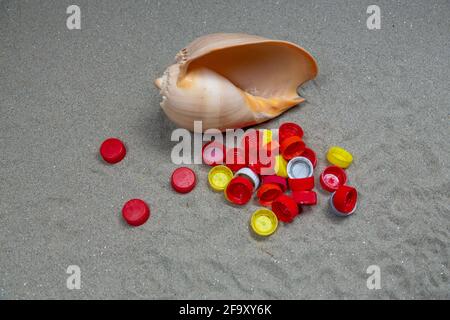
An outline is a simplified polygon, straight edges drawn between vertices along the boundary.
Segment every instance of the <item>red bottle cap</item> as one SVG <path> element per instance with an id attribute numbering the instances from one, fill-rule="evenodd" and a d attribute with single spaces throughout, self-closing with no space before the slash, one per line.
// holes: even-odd
<path id="1" fill-rule="evenodd" d="M 208 165 L 210 166 L 214 166 L 225 163 L 224 162 L 225 158 L 226 149 L 224 145 L 220 143 L 215 141 L 211 141 L 206 144 L 202 147 L 202 154 L 203 162 Z"/>
<path id="2" fill-rule="evenodd" d="M 287 183 L 285 178 L 275 175 L 268 175 L 266 176 L 262 176 L 262 183 L 265 184 L 269 184 L 273 183 L 279 185 L 283 193 L 284 192 L 287 190 Z"/>
<path id="3" fill-rule="evenodd" d="M 260 174 L 261 169 L 262 165 L 260 161 L 259 160 L 259 148 L 249 147 L 245 149 L 245 162 L 247 166 L 259 174 Z"/>
<path id="4" fill-rule="evenodd" d="M 292 137 L 287 138 L 281 143 L 280 150 L 283 157 L 287 160 L 289 160 L 295 157 L 302 155 L 303 152 L 306 147 L 305 143 L 302 141 L 300 137 L 296 136 L 292 136 Z"/>
<path id="5" fill-rule="evenodd" d="M 150 215 L 150 210 L 147 204 L 143 201 L 139 199 L 132 199 L 125 203 L 122 209 L 122 215 L 125 220 L 129 225 L 134 226 L 139 226 L 145 223 L 148 219 Z"/>
<path id="6" fill-rule="evenodd" d="M 100 153 L 102 157 L 107 163 L 114 164 L 119 162 L 124 158 L 126 154 L 126 150 L 125 146 L 122 141 L 116 138 L 109 138 L 102 143 L 100 149 Z"/>
<path id="7" fill-rule="evenodd" d="M 348 186 L 343 185 L 339 187 L 333 195 L 333 204 L 336 210 L 341 213 L 348 214 L 354 211 L 356 207 L 357 199 L 357 192 L 355 188 Z"/>
<path id="8" fill-rule="evenodd" d="M 312 191 L 292 191 L 292 196 L 295 202 L 300 205 L 316 205 L 317 203 L 317 196 L 316 192 Z"/>
<path id="9" fill-rule="evenodd" d="M 295 136 L 302 138 L 304 133 L 303 132 L 302 128 L 298 125 L 294 123 L 288 122 L 282 124 L 279 128 L 279 140 L 281 144 L 285 139 L 286 139 L 290 137 Z"/>
<path id="10" fill-rule="evenodd" d="M 257 173 L 266 175 L 269 174 L 276 174 L 273 168 L 275 164 L 275 159 L 274 155 L 279 153 L 277 149 L 275 153 L 275 148 L 278 148 L 278 144 L 276 141 L 272 141 L 260 147 L 257 152 L 257 159 L 255 162 L 255 154 L 246 154 L 247 163 L 249 168 L 250 168 Z M 250 150 L 254 151 L 253 149 Z"/>
<path id="11" fill-rule="evenodd" d="M 171 179 L 171 184 L 175 191 L 179 192 L 180 193 L 187 193 L 189 192 L 195 187 L 196 183 L 196 177 L 194 171 L 186 167 L 180 167 L 175 170 L 172 174 Z"/>
<path id="12" fill-rule="evenodd" d="M 243 205 L 247 203 L 251 199 L 253 191 L 253 186 L 251 182 L 246 178 L 239 176 L 232 179 L 227 186 L 225 190 L 226 196 L 228 200 L 234 203 L 239 205 Z"/>
<path id="13" fill-rule="evenodd" d="M 303 152 L 302 155 L 304 157 L 310 160 L 313 165 L 313 168 L 315 168 L 317 164 L 317 157 L 315 152 L 311 149 L 306 147 Z"/>
<path id="14" fill-rule="evenodd" d="M 305 191 L 312 190 L 314 187 L 314 176 L 310 176 L 312 177 L 294 179 L 288 178 L 289 188 L 293 191 Z"/>
<path id="15" fill-rule="evenodd" d="M 262 146 L 262 136 L 263 132 L 259 130 L 250 129 L 246 131 L 246 132 L 242 137 L 241 144 L 244 150 L 245 150 L 245 154 L 248 155 L 251 149 L 252 150 L 258 152 L 260 147 Z"/>
<path id="16" fill-rule="evenodd" d="M 260 173 L 261 175 L 261 171 L 262 167 L 260 163 L 258 162 L 256 163 L 250 163 L 248 164 L 248 168 L 249 168 L 259 175 Z"/>
<path id="17" fill-rule="evenodd" d="M 323 189 L 327 191 L 332 192 L 336 191 L 339 187 L 345 184 L 347 180 L 347 177 L 345 172 L 342 168 L 335 166 L 328 166 L 330 167 L 326 167 L 320 176 L 320 183 Z"/>
<path id="18" fill-rule="evenodd" d="M 227 150 L 226 155 L 225 163 L 227 167 L 228 167 L 234 172 L 238 171 L 240 169 L 245 167 L 246 166 L 245 157 L 245 153 L 243 149 L 239 148 L 232 148 Z"/>
<path id="19" fill-rule="evenodd" d="M 278 184 L 270 183 L 268 184 L 263 184 L 259 189 L 257 193 L 257 196 L 259 200 L 259 203 L 264 206 L 270 206 L 274 200 L 280 196 L 283 192 L 281 188 Z"/>
<path id="20" fill-rule="evenodd" d="M 279 154 L 280 145 L 279 144 L 276 140 L 272 140 L 263 146 L 264 150 L 264 151 L 268 157 L 273 156 L 271 155 L 275 156 Z"/>
<path id="21" fill-rule="evenodd" d="M 248 168 L 252 169 L 255 172 L 260 175 L 263 173 L 265 174 L 270 173 L 275 173 L 273 169 L 272 168 L 275 164 L 275 160 L 273 157 L 272 159 L 268 158 L 263 160 L 259 159 L 255 162 L 257 163 L 251 163 L 253 162 L 248 163 Z"/>
<path id="22" fill-rule="evenodd" d="M 290 197 L 286 195 L 280 195 L 277 199 L 272 202 L 272 210 L 276 215 L 279 220 L 288 223 L 292 222 L 295 217 L 299 214 L 299 208 L 296 202 Z"/>

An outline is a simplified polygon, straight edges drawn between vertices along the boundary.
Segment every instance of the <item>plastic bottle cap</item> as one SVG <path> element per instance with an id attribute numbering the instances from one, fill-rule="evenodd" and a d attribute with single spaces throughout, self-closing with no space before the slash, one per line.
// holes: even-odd
<path id="1" fill-rule="evenodd" d="M 313 166 L 310 160 L 304 157 L 296 157 L 292 159 L 288 162 L 287 169 L 287 173 L 289 177 L 289 178 L 293 179 L 304 178 L 313 176 Z"/>
<path id="2" fill-rule="evenodd" d="M 330 167 L 326 167 L 320 176 L 320 183 L 323 189 L 327 191 L 332 192 L 336 191 L 339 187 L 345 184 L 347 180 L 347 176 L 344 170 L 341 168 L 337 166 L 328 166 Z"/>
<path id="3" fill-rule="evenodd" d="M 246 167 L 239 170 L 235 173 L 235 176 L 243 176 L 249 179 L 250 179 L 253 184 L 255 190 L 258 189 L 258 188 L 260 184 L 260 180 L 258 174 L 257 174 L 251 169 Z"/>
<path id="4" fill-rule="evenodd" d="M 150 215 L 150 210 L 147 204 L 143 200 L 137 199 L 132 199 L 125 203 L 122 209 L 122 215 L 125 220 L 129 225 L 134 226 L 139 226 L 145 223 L 148 219 Z"/>
<path id="5" fill-rule="evenodd" d="M 271 183 L 279 185 L 283 193 L 284 192 L 287 190 L 287 183 L 285 178 L 279 176 L 273 175 L 268 175 L 266 176 L 262 176 L 262 183 L 265 184 L 271 184 Z"/>
<path id="6" fill-rule="evenodd" d="M 334 146 L 329 149 L 327 153 L 327 158 L 329 162 L 341 168 L 345 168 L 349 167 L 353 160 L 353 156 L 347 151 L 344 149 L 340 147 Z"/>
<path id="7" fill-rule="evenodd" d="M 213 166 L 224 163 L 225 156 L 226 150 L 224 145 L 220 143 L 215 141 L 211 141 L 206 144 L 202 147 L 202 154 L 203 162 L 208 165 Z"/>
<path id="8" fill-rule="evenodd" d="M 208 174 L 208 180 L 211 187 L 216 191 L 221 191 L 225 190 L 226 187 L 233 177 L 233 172 L 227 167 L 223 165 L 219 165 L 212 168 L 211 169 Z"/>
<path id="9" fill-rule="evenodd" d="M 289 178 L 288 180 L 289 186 L 292 191 L 305 191 L 312 190 L 314 187 L 314 178 L 312 175 L 311 177 L 294 179 Z"/>
<path id="10" fill-rule="evenodd" d="M 107 138 L 101 145 L 100 149 L 100 153 L 102 157 L 107 163 L 114 164 L 119 162 L 125 157 L 126 153 L 126 148 L 122 141 L 116 138 Z"/>
<path id="11" fill-rule="evenodd" d="M 275 158 L 275 166 L 274 168 L 276 175 L 282 177 L 286 178 L 288 177 L 287 168 L 287 163 L 285 159 L 280 155 L 277 155 Z"/>
<path id="12" fill-rule="evenodd" d="M 258 150 L 257 157 L 257 161 L 254 161 L 255 155 L 251 153 L 248 159 L 248 167 L 250 168 L 258 174 L 268 175 L 271 174 L 275 174 L 275 169 L 274 171 L 276 161 L 274 155 L 279 153 L 278 150 L 278 144 L 276 141 L 272 141 L 264 145 Z"/>
<path id="13" fill-rule="evenodd" d="M 245 153 L 243 149 L 239 148 L 232 148 L 226 151 L 226 159 L 225 164 L 234 172 L 235 172 L 242 168 L 246 166 L 245 157 Z"/>
<path id="14" fill-rule="evenodd" d="M 289 160 L 293 158 L 301 155 L 304 151 L 305 147 L 306 147 L 304 142 L 302 141 L 300 137 L 296 136 L 291 136 L 293 137 L 286 138 L 281 144 L 280 149 L 282 155 L 283 155 L 284 159 Z"/>
<path id="15" fill-rule="evenodd" d="M 348 213 L 345 213 L 338 211 L 335 207 L 333 203 L 334 201 L 334 193 L 333 193 L 330 198 L 329 203 L 330 201 L 330 207 L 332 212 L 336 215 L 342 217 L 346 217 L 352 215 L 356 210 L 356 204 L 354 208 L 351 212 Z"/>
<path id="16" fill-rule="evenodd" d="M 248 164 L 248 168 L 250 169 L 257 174 L 261 174 L 262 165 L 258 162 L 254 163 L 250 163 Z"/>
<path id="17" fill-rule="evenodd" d="M 251 148 L 246 151 L 245 158 L 246 159 L 245 163 L 248 168 L 250 168 L 259 174 L 262 167 L 262 165 L 260 161 L 259 160 L 259 149 Z"/>
<path id="18" fill-rule="evenodd" d="M 186 167 L 180 167 L 175 170 L 172 174 L 171 179 L 171 183 L 174 190 L 180 193 L 187 193 L 189 192 L 195 187 L 196 183 L 196 177 L 194 171 Z"/>
<path id="19" fill-rule="evenodd" d="M 316 192 L 312 191 L 293 191 L 292 193 L 292 197 L 297 204 L 302 205 L 316 205 L 317 203 L 317 196 Z"/>
<path id="20" fill-rule="evenodd" d="M 277 217 L 274 212 L 268 209 L 263 208 L 257 210 L 252 214 L 251 221 L 251 227 L 255 233 L 261 236 L 268 236 L 274 233 L 278 226 L 278 221 Z"/>
<path id="21" fill-rule="evenodd" d="M 265 145 L 263 147 L 265 151 L 267 156 L 271 156 L 277 154 L 279 154 L 280 145 L 279 144 L 276 140 L 272 140 Z"/>
<path id="22" fill-rule="evenodd" d="M 355 188 L 348 186 L 343 185 L 339 187 L 333 194 L 333 204 L 335 209 L 339 212 L 343 214 L 348 214 L 353 213 L 356 207 L 357 201 L 357 192 Z"/>
<path id="23" fill-rule="evenodd" d="M 272 183 L 268 183 L 270 184 L 263 184 L 259 189 L 257 193 L 257 196 L 259 200 L 259 203 L 264 206 L 271 206 L 272 202 L 282 194 L 283 192 L 281 188 L 278 184 Z"/>
<path id="24" fill-rule="evenodd" d="M 306 158 L 310 160 L 313 165 L 313 168 L 315 168 L 317 164 L 317 157 L 315 152 L 311 149 L 307 147 L 306 147 L 301 155 Z"/>
<path id="25" fill-rule="evenodd" d="M 294 123 L 288 122 L 282 124 L 279 128 L 279 140 L 281 144 L 285 139 L 286 139 L 290 137 L 295 136 L 302 138 L 304 133 L 303 132 L 302 128 L 298 125 Z"/>
<path id="26" fill-rule="evenodd" d="M 246 131 L 242 137 L 241 144 L 243 149 L 245 150 L 246 154 L 248 154 L 249 150 L 252 149 L 258 151 L 261 145 L 263 133 L 260 130 L 250 129 Z"/>
<path id="27" fill-rule="evenodd" d="M 262 144 L 265 145 L 266 145 L 270 142 L 272 141 L 273 133 L 272 131 L 268 129 L 264 129 L 263 132 L 263 140 Z"/>
<path id="28" fill-rule="evenodd" d="M 279 197 L 272 202 L 272 209 L 273 211 L 276 215 L 279 220 L 288 223 L 292 222 L 295 217 L 299 214 L 299 208 L 296 202 L 290 197 L 286 195 L 280 195 Z"/>
<path id="29" fill-rule="evenodd" d="M 235 177 L 230 181 L 225 190 L 226 198 L 233 203 L 240 205 L 244 205 L 251 199 L 253 191 L 253 186 L 251 182 L 246 178 L 239 176 Z"/>

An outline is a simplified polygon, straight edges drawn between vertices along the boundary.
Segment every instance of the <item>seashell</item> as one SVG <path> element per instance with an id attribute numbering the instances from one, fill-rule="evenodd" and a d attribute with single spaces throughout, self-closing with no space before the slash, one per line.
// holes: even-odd
<path id="1" fill-rule="evenodd" d="M 162 96 L 161 107 L 169 118 L 179 126 L 194 131 L 194 121 L 202 121 L 202 131 L 215 127 L 220 130 L 242 128 L 266 121 L 279 115 L 288 109 L 304 101 L 297 93 L 297 88 L 307 81 L 315 78 L 318 72 L 317 62 L 306 50 L 290 42 L 269 39 L 253 35 L 220 33 L 199 37 L 176 55 L 176 63 L 168 67 L 163 76 L 154 81 Z"/>

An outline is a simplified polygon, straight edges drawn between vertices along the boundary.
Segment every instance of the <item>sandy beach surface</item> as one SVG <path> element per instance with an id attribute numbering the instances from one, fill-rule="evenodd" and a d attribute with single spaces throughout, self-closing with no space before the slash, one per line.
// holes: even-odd
<path id="1" fill-rule="evenodd" d="M 0 1 L 0 299 L 219 299 L 449 299 L 450 169 L 450 26 L 448 1 L 376 1 L 381 10 L 381 30 L 368 30 L 366 25 L 368 1 L 76 1 L 81 9 L 81 30 L 66 29 L 66 9 L 73 1 Z M 348 171 L 349 182 L 359 190 L 359 208 L 351 218 L 336 218 L 327 211 L 329 194 L 318 189 L 319 205 L 306 210 L 291 225 L 281 225 L 275 235 L 263 240 L 255 238 L 249 228 L 249 216 L 258 206 L 255 202 L 238 209 L 227 204 L 222 195 L 212 192 L 207 185 L 207 166 L 193 165 L 199 182 L 194 191 L 184 196 L 173 193 L 168 180 L 176 165 L 170 162 L 170 134 L 175 127 L 159 108 L 160 96 L 152 81 L 172 62 L 176 53 L 197 36 L 217 32 L 242 32 L 295 42 L 310 51 L 318 60 L 319 76 L 299 89 L 306 102 L 258 128 L 276 128 L 284 121 L 298 122 L 305 130 L 305 140 L 319 155 L 316 177 L 327 164 L 324 154 L 331 145 L 340 145 L 353 153 L 356 159 Z M 151 219 L 140 228 L 129 228 L 122 220 L 120 211 L 126 199 L 143 198 L 151 207 Z M 99 144 L 109 136 L 118 136 L 128 145 L 128 156 L 116 166 L 106 166 L 98 157 Z M 81 290 L 70 290 L 66 287 L 67 269 L 72 264 L 81 269 Z M 380 266 L 382 289 L 370 290 L 367 286 L 367 267 Z"/>

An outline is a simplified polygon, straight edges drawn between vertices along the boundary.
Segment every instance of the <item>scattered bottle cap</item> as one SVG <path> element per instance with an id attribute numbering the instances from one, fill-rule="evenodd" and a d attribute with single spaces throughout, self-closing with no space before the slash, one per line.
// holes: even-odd
<path id="1" fill-rule="evenodd" d="M 327 191 L 332 192 L 336 191 L 339 187 L 345 184 L 347 180 L 347 176 L 344 170 L 341 168 L 337 166 L 328 166 L 330 167 L 326 167 L 320 176 L 320 183 L 323 189 Z"/>
<path id="2" fill-rule="evenodd" d="M 272 131 L 268 129 L 264 129 L 263 132 L 263 143 L 262 141 L 263 146 L 266 145 L 272 141 L 273 133 Z"/>
<path id="3" fill-rule="evenodd" d="M 225 158 L 226 149 L 224 145 L 216 141 L 212 141 L 205 144 L 202 148 L 202 154 L 203 162 L 208 165 L 210 166 L 214 166 L 225 163 L 224 162 Z"/>
<path id="4" fill-rule="evenodd" d="M 353 157 L 351 153 L 350 153 L 346 150 L 342 148 L 337 146 L 333 146 L 328 150 L 327 155 L 327 160 L 332 164 L 344 169 L 348 167 L 349 167 L 353 160 Z"/>
<path id="5" fill-rule="evenodd" d="M 254 172 L 259 175 L 260 174 L 261 174 L 262 167 L 264 167 L 260 164 L 262 163 L 257 162 L 255 163 L 250 163 L 248 164 L 248 168 L 249 168 Z"/>
<path id="6" fill-rule="evenodd" d="M 290 137 L 295 136 L 302 138 L 304 133 L 303 132 L 302 128 L 298 125 L 295 123 L 287 122 L 282 124 L 279 128 L 279 140 L 281 144 L 285 139 L 286 139 Z"/>
<path id="7" fill-rule="evenodd" d="M 287 168 L 287 164 L 286 160 L 281 156 L 283 155 L 277 155 L 275 158 L 275 167 L 274 165 L 275 174 L 278 176 L 286 178 L 288 177 Z"/>
<path id="8" fill-rule="evenodd" d="M 302 156 L 310 160 L 313 165 L 313 168 L 315 168 L 317 164 L 317 156 L 315 152 L 311 149 L 307 147 L 306 147 L 301 155 Z"/>
<path id="9" fill-rule="evenodd" d="M 245 162 L 247 167 L 252 169 L 252 170 L 260 175 L 261 169 L 263 166 L 260 160 L 260 156 L 259 155 L 260 149 L 258 148 L 247 148 L 245 152 Z"/>
<path id="10" fill-rule="evenodd" d="M 114 164 L 119 162 L 125 157 L 126 153 L 126 148 L 123 142 L 120 140 L 116 138 L 107 138 L 101 145 L 100 149 L 100 153 L 102 157 L 107 163 Z"/>
<path id="11" fill-rule="evenodd" d="M 251 226 L 253 230 L 257 235 L 264 236 L 268 236 L 274 233 L 278 226 L 278 221 L 277 217 L 274 212 L 266 208 L 262 208 L 257 210 L 252 214 L 251 221 Z"/>
<path id="12" fill-rule="evenodd" d="M 273 183 L 269 183 L 267 184 L 262 184 L 260 188 L 258 189 L 257 196 L 259 200 L 259 203 L 264 206 L 271 206 L 273 201 L 279 197 L 283 192 L 281 188 L 278 184 Z"/>
<path id="13" fill-rule="evenodd" d="M 273 183 L 279 185 L 282 190 L 282 192 L 285 192 L 287 189 L 287 183 L 285 178 L 275 175 L 269 175 L 265 176 L 262 176 L 262 183 L 265 184 L 269 184 Z"/>
<path id="14" fill-rule="evenodd" d="M 275 140 L 272 140 L 265 145 L 263 146 L 265 153 L 268 157 L 277 155 L 281 152 L 279 152 L 280 147 L 279 143 Z"/>
<path id="15" fill-rule="evenodd" d="M 251 169 L 246 167 L 238 170 L 235 174 L 235 176 L 243 176 L 247 178 L 251 181 L 253 185 L 255 190 L 259 187 L 260 183 L 260 181 L 259 176 Z"/>
<path id="16" fill-rule="evenodd" d="M 304 157 L 296 157 L 292 159 L 291 159 L 287 165 L 287 172 L 288 176 L 292 179 L 305 178 L 313 176 L 313 166 L 310 160 Z"/>
<path id="17" fill-rule="evenodd" d="M 316 205 L 317 203 L 317 196 L 316 192 L 310 190 L 308 191 L 293 191 L 292 193 L 292 197 L 297 204 L 300 205 Z"/>
<path id="18" fill-rule="evenodd" d="M 225 164 L 234 172 L 235 172 L 242 168 L 246 166 L 245 155 L 245 153 L 243 149 L 239 148 L 232 148 L 227 150 L 226 155 L 226 159 Z"/>
<path id="19" fill-rule="evenodd" d="M 241 142 L 242 148 L 245 150 L 246 156 L 249 152 L 249 150 L 253 149 L 257 152 L 262 144 L 262 138 L 263 134 L 260 130 L 250 129 L 246 131 L 242 137 Z"/>
<path id="20" fill-rule="evenodd" d="M 226 199 L 235 204 L 239 205 L 243 205 L 249 202 L 252 196 L 253 190 L 253 186 L 251 182 L 246 178 L 239 176 L 233 178 L 226 187 L 225 192 Z"/>
<path id="21" fill-rule="evenodd" d="M 147 204 L 143 200 L 137 199 L 131 199 L 125 203 L 122 209 L 122 215 L 124 219 L 129 225 L 134 226 L 139 226 L 143 224 L 147 221 L 150 216 L 150 210 Z"/>
<path id="22" fill-rule="evenodd" d="M 258 152 L 257 157 L 257 161 L 254 161 L 254 159 L 249 159 L 248 163 L 248 167 L 255 171 L 256 173 L 264 175 L 275 174 L 275 166 L 276 162 L 275 155 L 279 155 L 278 144 L 276 141 L 272 141 L 262 146 Z"/>
<path id="23" fill-rule="evenodd" d="M 286 160 L 290 160 L 295 157 L 302 155 L 306 147 L 305 143 L 304 143 L 300 137 L 296 136 L 292 136 L 283 140 L 281 143 L 280 150 L 282 155 Z"/>
<path id="24" fill-rule="evenodd" d="M 305 191 L 312 190 L 314 187 L 314 175 L 310 177 L 293 179 L 290 178 L 288 179 L 289 187 L 292 191 Z"/>
<path id="25" fill-rule="evenodd" d="M 295 201 L 290 197 L 286 195 L 281 195 L 272 202 L 272 210 L 276 215 L 279 220 L 283 222 L 288 223 L 292 222 L 294 218 L 298 215 L 300 211 L 299 207 Z"/>
<path id="26" fill-rule="evenodd" d="M 196 176 L 194 172 L 190 168 L 184 167 L 180 167 L 175 170 L 172 174 L 171 179 L 171 184 L 174 190 L 180 193 L 187 193 L 189 192 L 195 187 L 196 183 Z"/>
<path id="27" fill-rule="evenodd" d="M 334 203 L 334 192 L 331 196 L 329 201 L 330 205 L 331 212 L 337 216 L 342 217 L 347 217 L 353 214 L 356 210 L 356 205 L 354 208 L 351 212 L 347 213 L 341 212 L 335 208 Z"/>
<path id="28" fill-rule="evenodd" d="M 233 172 L 227 167 L 223 165 L 218 165 L 210 169 L 208 176 L 208 180 L 210 185 L 213 190 L 217 191 L 221 191 L 225 190 L 226 187 L 233 177 Z"/>
<path id="29" fill-rule="evenodd" d="M 344 215 L 348 215 L 353 214 L 356 208 L 357 202 L 357 192 L 355 188 L 349 186 L 343 185 L 345 186 L 341 186 L 333 193 L 331 202 L 333 206 L 332 208 L 339 214 Z"/>

